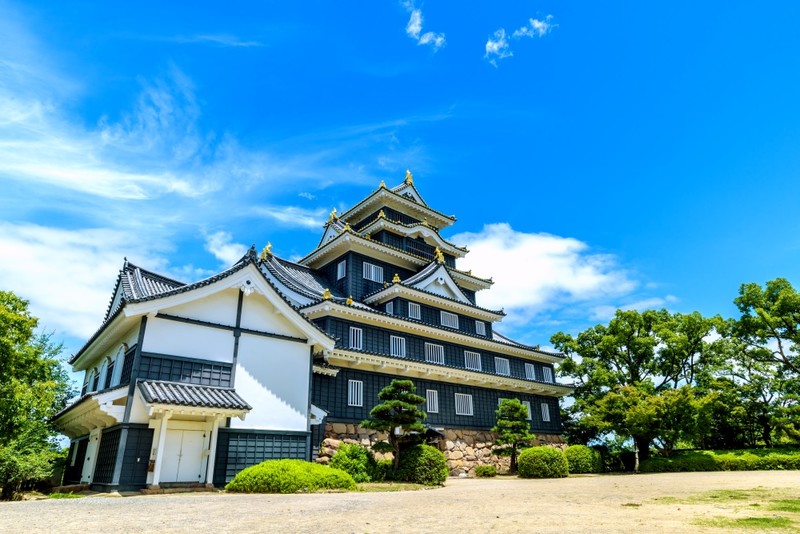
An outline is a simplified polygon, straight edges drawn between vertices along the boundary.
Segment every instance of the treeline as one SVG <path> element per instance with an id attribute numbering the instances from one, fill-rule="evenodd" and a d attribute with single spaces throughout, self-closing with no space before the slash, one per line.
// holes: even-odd
<path id="1" fill-rule="evenodd" d="M 740 314 L 738 318 L 704 317 L 697 312 L 689 314 L 671 313 L 667 310 L 627 311 L 619 310 L 607 325 L 598 325 L 573 336 L 560 332 L 551 337 L 551 343 L 567 356 L 559 368 L 560 376 L 575 384 L 574 402 L 562 409 L 567 439 L 570 444 L 603 443 L 616 449 L 631 443 L 640 461 L 648 458 L 652 449 L 667 457 L 675 448 L 738 449 L 800 443 L 800 295 L 785 278 L 777 278 L 761 286 L 754 283 L 742 285 L 735 303 Z"/>

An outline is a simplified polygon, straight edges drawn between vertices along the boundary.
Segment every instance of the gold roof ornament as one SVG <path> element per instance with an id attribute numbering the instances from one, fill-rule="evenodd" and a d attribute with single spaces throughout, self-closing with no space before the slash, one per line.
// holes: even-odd
<path id="1" fill-rule="evenodd" d="M 413 176 L 409 168 L 408 170 L 407 168 L 404 183 L 408 185 L 413 185 Z"/>
<path id="2" fill-rule="evenodd" d="M 328 288 L 325 288 L 322 297 L 323 300 L 331 300 L 333 299 L 333 295 L 332 294 Z"/>
<path id="3" fill-rule="evenodd" d="M 328 221 L 330 223 L 339 218 L 337 213 L 337 209 L 334 207 L 330 213 Z"/>
<path id="4" fill-rule="evenodd" d="M 428 222 L 427 217 L 424 217 L 422 223 L 424 226 L 428 227 L 431 225 Z"/>
<path id="5" fill-rule="evenodd" d="M 367 240 L 371 240 L 371 235 L 370 233 L 366 233 L 363 237 Z"/>
<path id="6" fill-rule="evenodd" d="M 353 299 L 351 294 L 346 301 L 347 306 L 348 305 L 352 305 L 353 303 Z"/>
<path id="7" fill-rule="evenodd" d="M 394 283 L 399 283 L 402 281 L 397 273 L 395 273 L 393 278 L 392 281 Z"/>
<path id="8" fill-rule="evenodd" d="M 343 226 L 343 231 L 345 232 L 349 232 L 351 231 L 351 227 L 350 227 L 349 223 L 345 223 L 344 228 Z"/>
<path id="9" fill-rule="evenodd" d="M 386 218 L 386 215 L 383 209 L 382 209 L 379 211 L 378 218 Z"/>
<path id="10" fill-rule="evenodd" d="M 440 264 L 444 264 L 445 263 L 445 259 L 443 254 L 439 247 L 436 247 L 434 254 L 435 261 Z"/>
<path id="11" fill-rule="evenodd" d="M 265 260 L 270 256 L 272 256 L 272 252 L 271 250 L 272 246 L 271 242 L 268 242 L 267 244 L 262 250 L 260 254 L 260 258 L 261 260 Z"/>
<path id="12" fill-rule="evenodd" d="M 380 185 L 379 183 L 379 188 L 386 188 L 386 185 L 384 180 L 381 180 Z"/>

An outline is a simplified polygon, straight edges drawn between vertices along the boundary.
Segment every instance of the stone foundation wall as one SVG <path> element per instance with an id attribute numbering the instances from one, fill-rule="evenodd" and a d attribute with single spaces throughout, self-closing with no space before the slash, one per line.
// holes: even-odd
<path id="1" fill-rule="evenodd" d="M 481 465 L 494 465 L 501 473 L 509 469 L 510 457 L 500 457 L 492 453 L 492 446 L 497 434 L 487 431 L 456 429 L 444 429 L 444 436 L 430 444 L 438 447 L 445 455 L 451 476 L 474 476 L 475 467 Z M 334 423 L 326 423 L 323 442 L 317 462 L 327 463 L 336 451 L 341 443 L 352 443 L 370 447 L 375 443 L 386 439 L 386 433 L 365 429 L 356 424 Z M 564 449 L 566 444 L 560 435 L 538 434 L 535 445 L 549 445 Z M 384 455 L 376 454 L 377 459 L 392 458 L 391 453 Z"/>

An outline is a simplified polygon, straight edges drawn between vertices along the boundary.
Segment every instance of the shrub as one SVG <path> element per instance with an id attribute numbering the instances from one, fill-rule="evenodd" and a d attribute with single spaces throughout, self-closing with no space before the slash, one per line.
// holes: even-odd
<path id="1" fill-rule="evenodd" d="M 569 473 L 573 474 L 586 473 L 599 473 L 601 470 L 601 457 L 599 452 L 591 448 L 584 445 L 571 445 L 564 451 L 568 464 Z"/>
<path id="2" fill-rule="evenodd" d="M 569 472 L 567 460 L 565 454 L 559 449 L 546 446 L 538 446 L 523 450 L 518 460 L 518 466 L 519 476 L 526 478 L 555 478 L 566 477 Z"/>
<path id="3" fill-rule="evenodd" d="M 334 489 L 353 490 L 357 488 L 352 476 L 341 470 L 319 464 L 298 460 L 284 460 L 270 460 L 242 470 L 225 487 L 226 491 L 249 493 L 295 493 L 301 491 L 313 492 L 323 489 Z"/>
<path id="4" fill-rule="evenodd" d="M 399 467 L 394 476 L 395 480 L 416 483 L 426 485 L 443 485 L 449 473 L 444 455 L 441 451 L 429 445 L 419 444 L 404 451 L 400 459 Z"/>
<path id="5" fill-rule="evenodd" d="M 478 477 L 495 477 L 497 474 L 497 468 L 493 465 L 480 465 L 475 467 L 475 475 Z"/>
<path id="6" fill-rule="evenodd" d="M 379 479 L 378 465 L 372 452 L 367 449 L 356 444 L 351 444 L 343 443 L 339 448 L 330 461 L 330 466 L 337 469 L 340 469 L 350 474 L 356 482 L 369 482 L 375 479 Z"/>
<path id="7" fill-rule="evenodd" d="M 800 470 L 800 450 L 792 449 L 777 450 L 763 449 L 747 449 L 730 451 L 689 451 L 679 452 L 668 458 L 660 457 L 651 458 L 641 463 L 640 470 L 644 472 L 712 471 L 776 470 Z"/>

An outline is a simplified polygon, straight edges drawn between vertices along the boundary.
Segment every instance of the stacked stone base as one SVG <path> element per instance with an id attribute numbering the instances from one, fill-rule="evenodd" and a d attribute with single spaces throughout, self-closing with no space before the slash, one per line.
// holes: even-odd
<path id="1" fill-rule="evenodd" d="M 509 470 L 510 458 L 494 455 L 492 447 L 497 436 L 494 432 L 460 429 L 445 429 L 442 436 L 431 445 L 436 446 L 444 453 L 451 476 L 474 476 L 475 467 L 482 465 L 494 465 L 501 473 Z M 386 433 L 362 428 L 358 424 L 335 423 L 326 423 L 323 442 L 317 462 L 327 463 L 342 443 L 351 443 L 369 447 L 387 438 Z M 538 434 L 535 445 L 547 445 L 563 448 L 567 446 L 560 435 Z M 376 454 L 376 459 L 392 459 L 391 453 L 384 455 Z"/>

